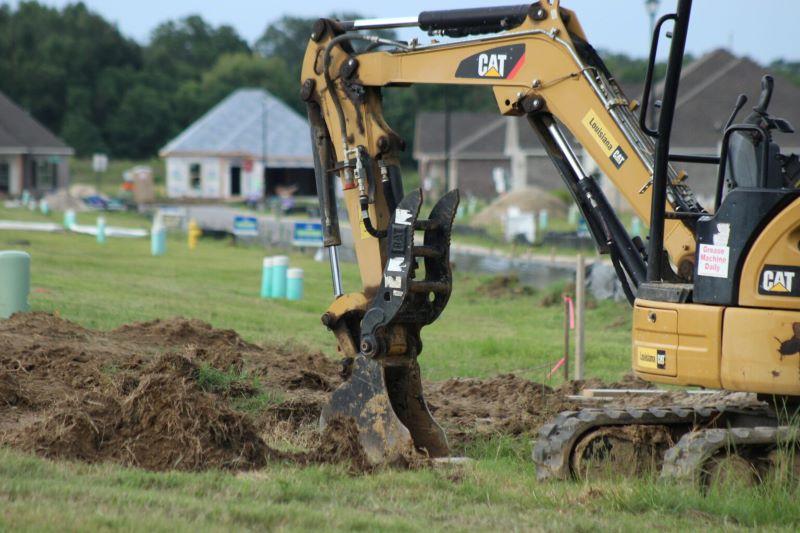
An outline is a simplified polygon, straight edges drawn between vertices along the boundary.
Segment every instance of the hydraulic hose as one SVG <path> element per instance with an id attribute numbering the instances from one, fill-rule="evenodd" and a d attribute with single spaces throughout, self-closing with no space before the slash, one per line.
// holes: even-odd
<path id="1" fill-rule="evenodd" d="M 404 43 L 369 35 L 364 35 L 357 33 L 349 32 L 334 37 L 325 47 L 323 59 L 323 74 L 327 89 L 333 101 L 339 123 L 342 146 L 345 160 L 349 151 L 345 118 L 341 102 L 337 96 L 330 72 L 332 58 L 331 53 L 334 47 L 341 42 L 357 40 L 369 42 L 376 46 L 385 45 L 390 45 L 405 49 L 410 48 Z M 372 223 L 368 210 L 369 200 L 367 196 L 362 194 L 359 199 L 362 220 L 366 231 L 374 238 L 385 238 L 388 232 L 377 230 Z M 350 172 L 349 168 L 345 165 L 345 172 Z"/>

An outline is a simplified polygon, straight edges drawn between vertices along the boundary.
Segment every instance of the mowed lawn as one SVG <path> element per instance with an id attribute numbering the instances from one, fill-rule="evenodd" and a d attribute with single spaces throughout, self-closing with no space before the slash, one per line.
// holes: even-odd
<path id="1" fill-rule="evenodd" d="M 354 477 L 344 467 L 273 465 L 257 472 L 236 475 L 223 472 L 185 473 L 153 473 L 113 466 L 48 461 L 0 448 L 0 529 L 68 530 L 83 529 L 184 530 L 274 529 L 355 530 L 552 530 L 733 529 L 750 527 L 795 530 L 800 523 L 798 488 L 772 483 L 759 488 L 715 491 L 707 496 L 692 488 L 671 486 L 652 479 L 537 484 L 528 440 L 494 437 L 471 448 L 471 464 L 413 471 L 384 470 Z M 335 356 L 333 337 L 318 321 L 332 298 L 327 264 L 294 254 L 291 262 L 306 269 L 306 298 L 301 302 L 265 301 L 258 298 L 262 249 L 235 247 L 228 242 L 205 239 L 191 252 L 181 236 L 170 237 L 166 257 L 150 257 L 148 240 L 111 239 L 102 247 L 89 236 L 24 232 L 1 232 L 0 249 L 22 249 L 32 254 L 32 309 L 57 313 L 90 328 L 110 329 L 127 322 L 180 315 L 206 320 L 216 327 L 235 329 L 250 341 L 274 340 L 300 343 Z M 540 303 L 552 290 L 515 298 L 482 295 L 478 289 L 485 278 L 457 274 L 452 300 L 439 322 L 423 330 L 424 352 L 420 358 L 425 378 L 484 377 L 509 371 L 540 381 L 562 350 L 562 313 L 560 305 L 546 307 Z M 588 311 L 587 375 L 616 379 L 629 369 L 629 310 L 625 305 L 603 302 Z M 147 227 L 149 222 L 134 215 L 109 215 L 109 224 Z M 0 219 L 46 219 L 40 214 L 0 208 Z M 356 291 L 359 283 L 354 265 L 344 265 L 345 288 Z M 95 215 L 83 215 L 79 221 L 89 223 Z"/>

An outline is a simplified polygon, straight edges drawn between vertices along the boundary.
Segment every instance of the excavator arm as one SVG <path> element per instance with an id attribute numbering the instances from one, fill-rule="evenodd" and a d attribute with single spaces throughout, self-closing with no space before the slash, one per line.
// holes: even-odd
<path id="1" fill-rule="evenodd" d="M 303 64 L 301 97 L 307 103 L 326 246 L 330 248 L 335 297 L 322 322 L 334 332 L 345 360 L 345 384 L 336 391 L 323 413 L 323 422 L 341 414 L 358 419 L 362 444 L 373 462 L 389 462 L 415 448 L 434 456 L 447 454 L 446 438 L 429 413 L 422 394 L 417 357 L 421 351 L 420 329 L 439 317 L 451 291 L 449 252 L 450 228 L 459 202 L 456 190 L 442 196 L 427 219 L 420 218 L 421 191 L 403 193 L 398 156 L 406 144 L 386 123 L 382 110 L 381 88 L 423 83 L 486 86 L 493 90 L 500 114 L 527 117 L 579 206 L 601 253 L 609 253 L 632 301 L 638 284 L 645 282 L 648 258 L 643 243 L 631 240 L 594 178 L 585 171 L 572 145 L 577 141 L 643 220 L 651 219 L 655 142 L 639 126 L 635 103 L 626 97 L 586 38 L 575 14 L 552 0 L 529 5 L 421 13 L 418 18 L 341 22 L 322 18 L 314 26 Z M 653 258 L 677 279 L 691 277 L 695 251 L 694 220 L 703 210 L 684 181 L 685 174 L 668 167 L 664 230 L 664 256 Z M 344 295 L 338 268 L 338 246 L 342 243 L 337 215 L 336 181 L 341 185 L 362 283 L 361 290 Z M 382 39 L 361 30 L 413 25 L 433 33 L 467 39 L 424 45 Z"/>

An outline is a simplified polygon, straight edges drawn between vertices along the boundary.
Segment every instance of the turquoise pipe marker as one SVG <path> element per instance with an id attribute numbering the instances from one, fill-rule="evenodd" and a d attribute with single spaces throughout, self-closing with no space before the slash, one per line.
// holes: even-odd
<path id="1" fill-rule="evenodd" d="M 546 209 L 542 209 L 538 215 L 539 231 L 543 231 L 547 229 L 549 224 L 549 214 Z"/>
<path id="2" fill-rule="evenodd" d="M 101 216 L 97 218 L 96 231 L 97 229 L 96 239 L 99 244 L 105 244 L 106 240 L 106 224 L 105 217 Z"/>
<path id="3" fill-rule="evenodd" d="M 286 296 L 288 300 L 297 301 L 302 300 L 304 292 L 304 273 L 302 268 L 289 268 L 287 271 L 287 285 Z"/>
<path id="4" fill-rule="evenodd" d="M 30 288 L 30 254 L 20 251 L 0 251 L 0 318 L 7 318 L 17 312 L 29 311 L 28 297 Z"/>
<path id="5" fill-rule="evenodd" d="M 64 212 L 63 225 L 65 229 L 70 230 L 76 223 L 76 215 L 74 210 L 69 209 Z"/>
<path id="6" fill-rule="evenodd" d="M 272 273 L 272 278 L 270 294 L 272 298 L 286 298 L 287 274 L 289 259 L 287 256 L 273 256 Z"/>
<path id="7" fill-rule="evenodd" d="M 151 254 L 154 256 L 163 256 L 166 252 L 166 237 L 167 233 L 166 228 L 155 222 L 151 229 Z"/>
<path id="8" fill-rule="evenodd" d="M 631 234 L 634 236 L 641 236 L 642 230 L 642 225 L 641 221 L 638 217 L 634 216 L 631 222 Z"/>
<path id="9" fill-rule="evenodd" d="M 270 298 L 271 296 L 273 261 L 273 257 L 265 257 L 262 262 L 262 275 L 260 295 L 261 298 Z"/>

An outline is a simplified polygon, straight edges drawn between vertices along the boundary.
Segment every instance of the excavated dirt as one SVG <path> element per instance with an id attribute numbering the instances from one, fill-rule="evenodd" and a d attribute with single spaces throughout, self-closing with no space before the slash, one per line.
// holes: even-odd
<path id="1" fill-rule="evenodd" d="M 482 295 L 494 298 L 511 298 L 519 296 L 529 296 L 535 293 L 534 289 L 529 286 L 522 284 L 518 276 L 513 275 L 497 275 L 482 283 L 476 288 L 476 292 Z"/>
<path id="2" fill-rule="evenodd" d="M 426 383 L 425 392 L 433 415 L 444 427 L 451 445 L 460 446 L 481 435 L 505 434 L 510 435 L 533 434 L 546 419 L 561 411 L 575 408 L 576 404 L 565 400 L 564 395 L 549 387 L 509 374 L 487 379 L 456 379 Z"/>
<path id="3" fill-rule="evenodd" d="M 111 462 L 153 470 L 257 469 L 272 461 L 291 461 L 299 464 L 344 463 L 357 473 L 370 469 L 352 420 L 331 420 L 322 435 L 318 429 L 319 414 L 331 391 L 341 383 L 339 364 L 319 352 L 292 345 L 256 345 L 245 341 L 233 331 L 216 329 L 201 321 L 178 318 L 131 324 L 109 331 L 93 331 L 47 313 L 28 313 L 0 322 L 0 443 L 46 457 L 90 462 Z M 424 388 L 432 414 L 441 423 L 456 454 L 473 440 L 495 435 L 534 435 L 539 425 L 558 412 L 582 406 L 565 398 L 585 388 L 644 388 L 649 385 L 631 376 L 611 385 L 596 381 L 568 383 L 556 389 L 509 374 L 487 379 L 457 379 L 425 383 Z M 669 397 L 676 402 L 698 402 L 676 392 Z"/>
<path id="4" fill-rule="evenodd" d="M 95 462 L 108 461 L 155 470 L 198 470 L 212 468 L 246 470 L 260 467 L 272 460 L 291 460 L 301 462 L 337 462 L 350 458 L 356 466 L 364 463 L 351 429 L 344 424 L 330 424 L 327 439 L 339 443 L 333 453 L 308 437 L 309 451 L 284 438 L 300 431 L 303 425 L 315 422 L 327 393 L 337 382 L 336 365 L 322 354 L 280 346 L 260 347 L 243 341 L 235 332 L 215 329 L 200 321 L 179 318 L 127 325 L 109 332 L 92 331 L 51 315 L 31 312 L 0 322 L 0 443 L 49 457 Z M 270 392 L 277 398 L 255 413 L 237 407 L 237 402 L 253 401 Z M 230 383 L 209 381 L 208 376 L 239 376 Z M 286 444 L 282 450 L 268 444 L 275 442 Z"/>

